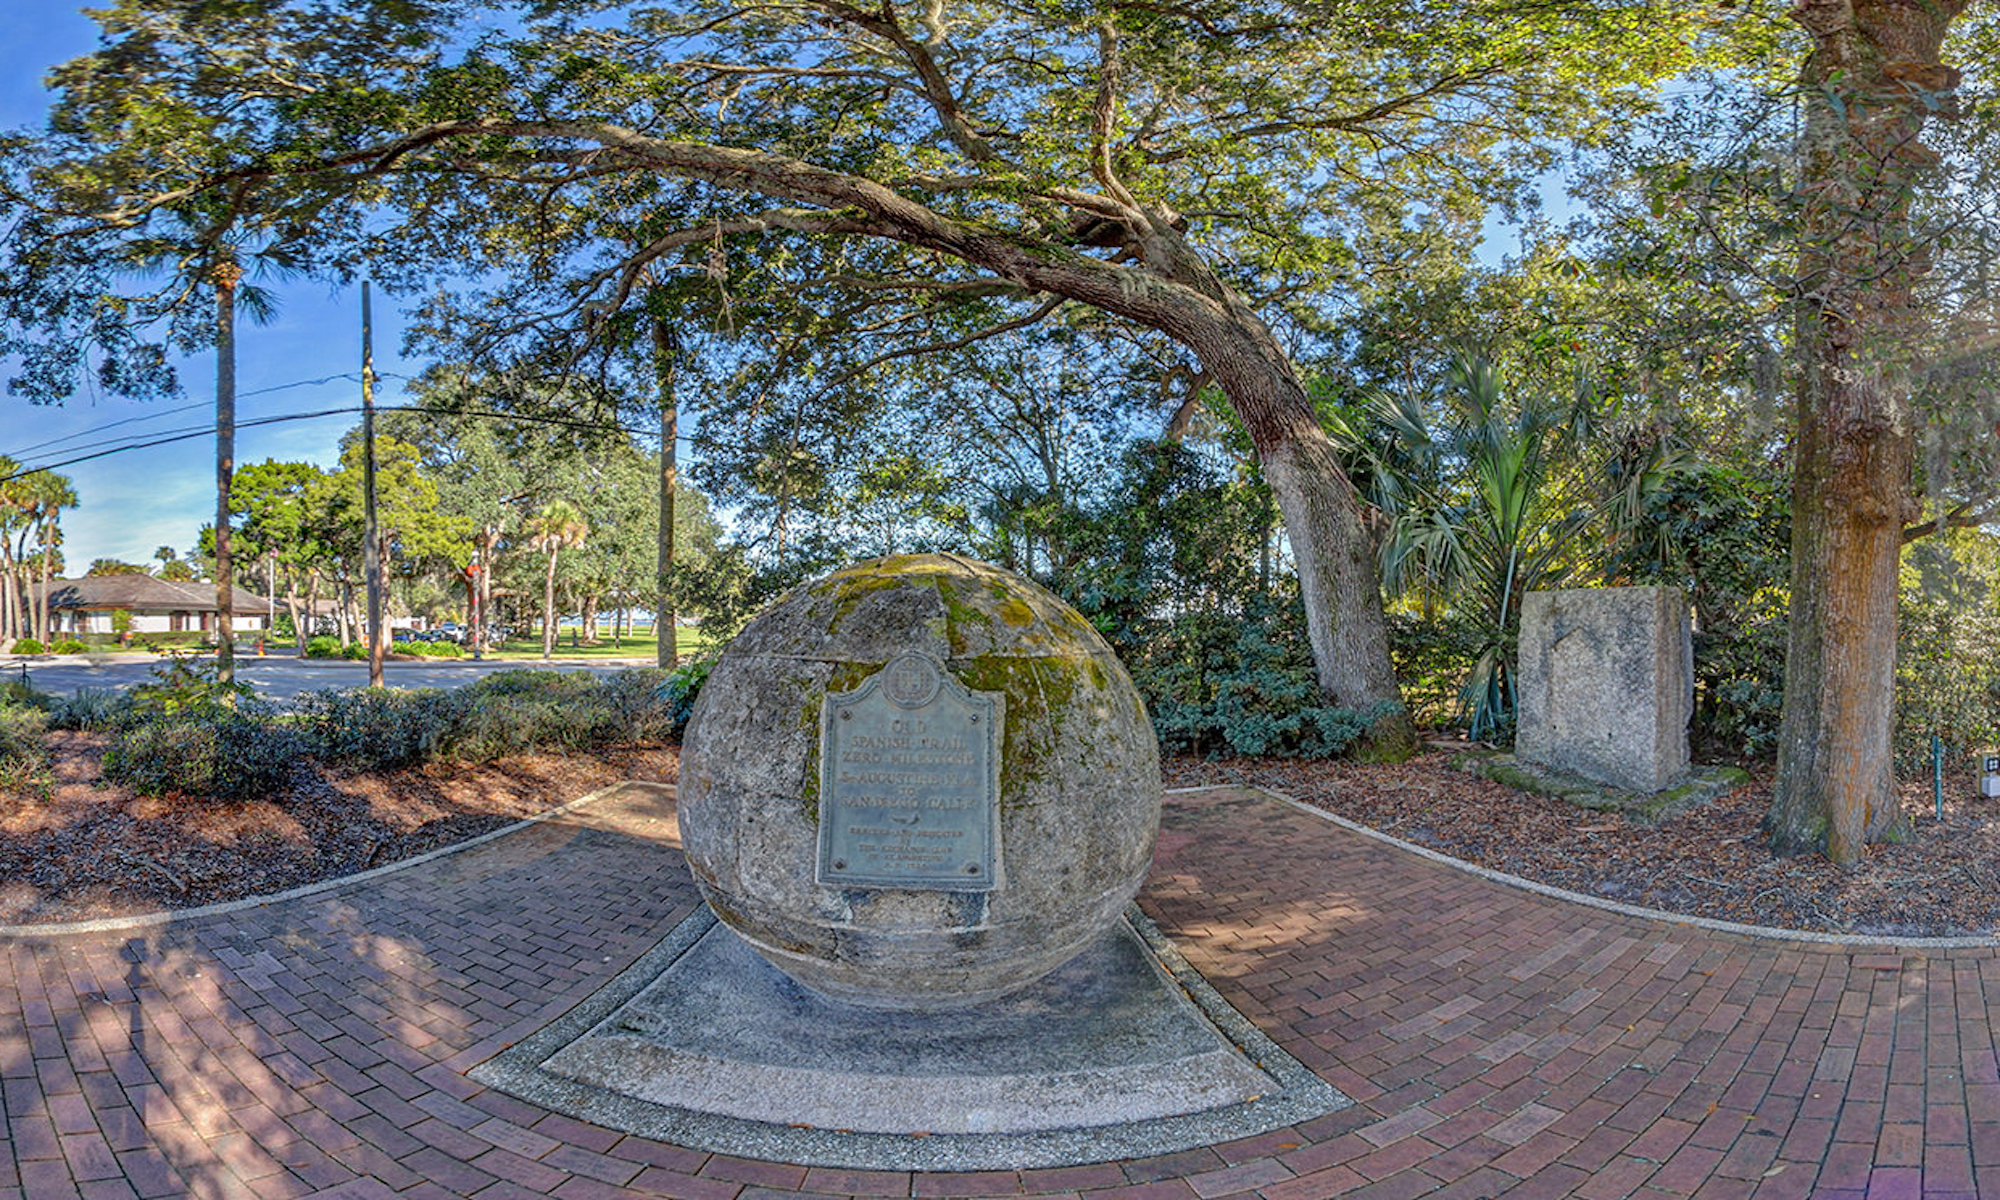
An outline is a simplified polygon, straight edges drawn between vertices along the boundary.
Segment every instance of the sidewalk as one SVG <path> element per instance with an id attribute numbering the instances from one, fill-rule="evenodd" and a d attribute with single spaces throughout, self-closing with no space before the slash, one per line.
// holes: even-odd
<path id="1" fill-rule="evenodd" d="M 280 904 L 100 932 L 0 935 L 0 1089 L 8 1124 L 0 1149 L 0 1197 L 522 1197 L 765 1200 L 782 1196 L 1062 1196 L 1108 1200 L 1316 1200 L 1323 1197 L 1723 1197 L 2000 1196 L 2000 1069 L 1991 1025 L 2000 1012 L 2000 950 L 1848 946 L 1718 932 L 1534 895 L 1383 844 L 1260 794 L 1222 789 L 1170 796 L 1155 870 L 1140 903 L 1219 991 L 1283 1046 L 1359 1103 L 1337 1115 L 1239 1143 L 1144 1159 L 1042 1171 L 946 1175 L 816 1170 L 696 1152 L 577 1123 L 472 1084 L 464 1072 L 573 1005 L 629 963 L 699 902 L 678 850 L 669 788 L 637 787 L 460 854 Z"/>

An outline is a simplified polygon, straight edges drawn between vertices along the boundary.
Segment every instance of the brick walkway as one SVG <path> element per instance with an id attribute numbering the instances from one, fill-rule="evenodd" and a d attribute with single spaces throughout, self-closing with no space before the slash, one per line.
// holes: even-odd
<path id="1" fill-rule="evenodd" d="M 673 837 L 671 799 L 660 789 L 633 788 L 551 823 L 419 868 L 289 903 L 113 934 L 0 939 L 0 1197 L 458 1197 L 675 1197 L 1072 1195 L 1100 1200 L 1363 1197 L 1687 1197 L 2000 1196 L 2000 1076 L 1992 1027 L 2000 1016 L 2000 956 L 1992 949 L 1922 953 L 1752 939 L 1593 910 L 1507 888 L 1384 846 L 1265 798 L 1223 791 L 1171 797 L 1156 870 L 1141 903 L 1218 989 L 1283 1045 L 1360 1102 L 1338 1116 L 1239 1143 L 1155 1158 L 1058 1170 L 954 1176 L 815 1170 L 700 1153 L 579 1124 L 470 1084 L 462 1072 L 567 1008 L 626 965 L 697 903 Z"/>

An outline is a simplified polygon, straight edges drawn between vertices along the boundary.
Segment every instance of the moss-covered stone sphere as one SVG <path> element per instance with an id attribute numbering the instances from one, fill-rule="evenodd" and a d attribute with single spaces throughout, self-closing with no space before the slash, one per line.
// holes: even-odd
<path id="1" fill-rule="evenodd" d="M 1024 986 L 1072 958 L 1119 918 L 1149 869 L 1161 805 L 1158 750 L 1142 699 L 1107 644 L 1077 612 L 1032 582 L 1000 568 L 955 557 L 926 555 L 867 561 L 790 592 L 757 617 L 727 646 L 705 684 L 683 742 L 679 797 L 681 834 L 694 876 L 716 916 L 772 963 L 808 987 L 839 1000 L 878 1008 L 939 1009 L 980 1002 Z M 971 692 L 1003 696 L 997 795 L 997 859 L 989 891 L 956 891 L 819 882 L 822 720 L 827 694 L 852 692 L 892 660 L 919 655 Z"/>

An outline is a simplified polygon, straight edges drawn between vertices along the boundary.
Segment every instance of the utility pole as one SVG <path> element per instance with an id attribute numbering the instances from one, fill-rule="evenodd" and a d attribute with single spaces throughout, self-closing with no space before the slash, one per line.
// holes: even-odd
<path id="1" fill-rule="evenodd" d="M 233 476 L 235 412 L 235 364 L 234 305 L 241 270 L 233 260 L 227 259 L 215 265 L 213 276 L 216 294 L 217 348 L 216 415 L 216 482 L 217 508 L 214 532 L 217 619 L 216 640 L 216 678 L 224 684 L 234 681 L 233 640 L 233 566 L 231 557 L 230 492 Z"/>
<path id="2" fill-rule="evenodd" d="M 361 294 L 362 316 L 362 362 L 361 381 L 363 407 L 364 567 L 366 583 L 366 636 L 368 641 L 369 687 L 383 687 L 386 646 L 383 628 L 383 587 L 377 518 L 372 349 L 372 329 L 369 281 L 363 280 Z"/>

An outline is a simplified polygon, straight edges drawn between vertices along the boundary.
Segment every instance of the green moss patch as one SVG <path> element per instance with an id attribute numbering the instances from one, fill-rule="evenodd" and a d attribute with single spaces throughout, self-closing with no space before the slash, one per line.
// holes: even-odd
<path id="1" fill-rule="evenodd" d="M 1511 754 L 1473 751 L 1455 756 L 1452 765 L 1518 790 L 1564 801 L 1583 809 L 1614 812 L 1637 824 L 1653 825 L 1701 806 L 1750 781 L 1748 773 L 1730 766 L 1697 766 L 1683 782 L 1656 793 L 1640 793 L 1619 789 L 1538 764 L 1524 761 Z"/>

